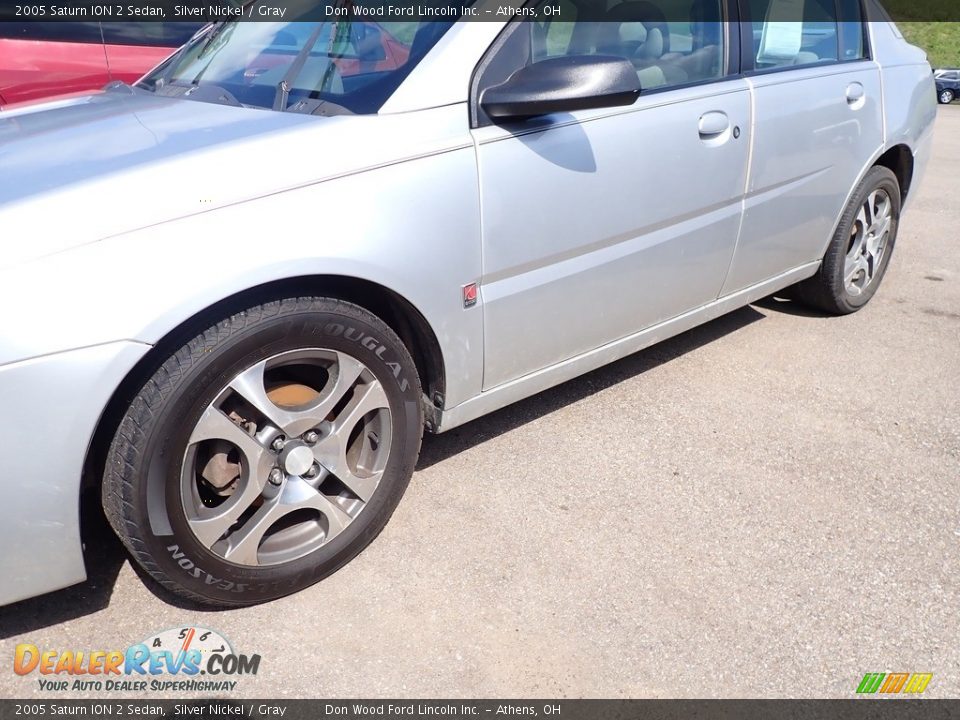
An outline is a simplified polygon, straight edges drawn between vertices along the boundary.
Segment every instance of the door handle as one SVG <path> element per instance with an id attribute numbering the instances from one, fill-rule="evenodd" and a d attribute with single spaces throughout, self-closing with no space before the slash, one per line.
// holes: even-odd
<path id="1" fill-rule="evenodd" d="M 846 101 L 852 106 L 856 106 L 862 103 L 865 97 L 865 90 L 863 85 L 858 82 L 854 82 L 847 87 L 846 94 Z"/>
<path id="2" fill-rule="evenodd" d="M 709 139 L 714 138 L 726 132 L 730 129 L 730 121 L 726 113 L 716 111 L 706 113 L 699 118 L 698 128 L 701 139 Z"/>

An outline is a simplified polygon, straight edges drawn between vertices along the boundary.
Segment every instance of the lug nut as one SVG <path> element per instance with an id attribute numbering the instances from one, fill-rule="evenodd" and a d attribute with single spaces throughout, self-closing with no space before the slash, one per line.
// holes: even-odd
<path id="1" fill-rule="evenodd" d="M 317 443 L 320 438 L 320 434 L 315 430 L 311 430 L 304 434 L 303 439 L 305 442 L 312 445 Z"/>
<path id="2" fill-rule="evenodd" d="M 286 442 L 284 436 L 279 436 L 272 441 L 271 447 L 275 452 L 279 452 L 283 450 Z"/>
<path id="3" fill-rule="evenodd" d="M 309 470 L 302 476 L 306 479 L 312 479 L 316 477 L 319 473 L 320 469 L 316 463 L 313 464 Z"/>
<path id="4" fill-rule="evenodd" d="M 278 468 L 273 468 L 268 475 L 268 479 L 271 484 L 275 486 L 278 486 L 282 484 L 284 476 L 283 472 Z"/>

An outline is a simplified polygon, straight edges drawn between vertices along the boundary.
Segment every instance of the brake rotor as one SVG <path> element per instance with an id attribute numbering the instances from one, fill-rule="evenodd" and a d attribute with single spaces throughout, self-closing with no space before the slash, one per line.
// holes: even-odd
<path id="1" fill-rule="evenodd" d="M 267 395 L 271 402 L 281 408 L 295 408 L 313 404 L 319 399 L 320 395 L 315 389 L 303 384 L 286 382 L 279 384 L 268 386 Z"/>

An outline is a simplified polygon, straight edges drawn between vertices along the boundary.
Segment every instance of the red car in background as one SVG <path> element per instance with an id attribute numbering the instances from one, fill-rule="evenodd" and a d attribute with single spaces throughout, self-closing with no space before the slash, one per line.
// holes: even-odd
<path id="1" fill-rule="evenodd" d="M 11 104 L 34 101 L 55 96 L 98 90 L 111 81 L 134 82 L 169 55 L 202 27 L 203 23 L 177 22 L 0 22 L 0 108 Z"/>

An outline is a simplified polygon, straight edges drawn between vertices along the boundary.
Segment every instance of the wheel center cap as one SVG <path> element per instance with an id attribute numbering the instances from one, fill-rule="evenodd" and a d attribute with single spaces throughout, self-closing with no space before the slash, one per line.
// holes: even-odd
<path id="1" fill-rule="evenodd" d="M 303 443 L 294 441 L 287 444 L 284 448 L 280 455 L 280 463 L 286 473 L 295 476 L 301 476 L 308 472 L 313 465 L 314 461 L 314 457 L 313 452 L 310 447 Z"/>

